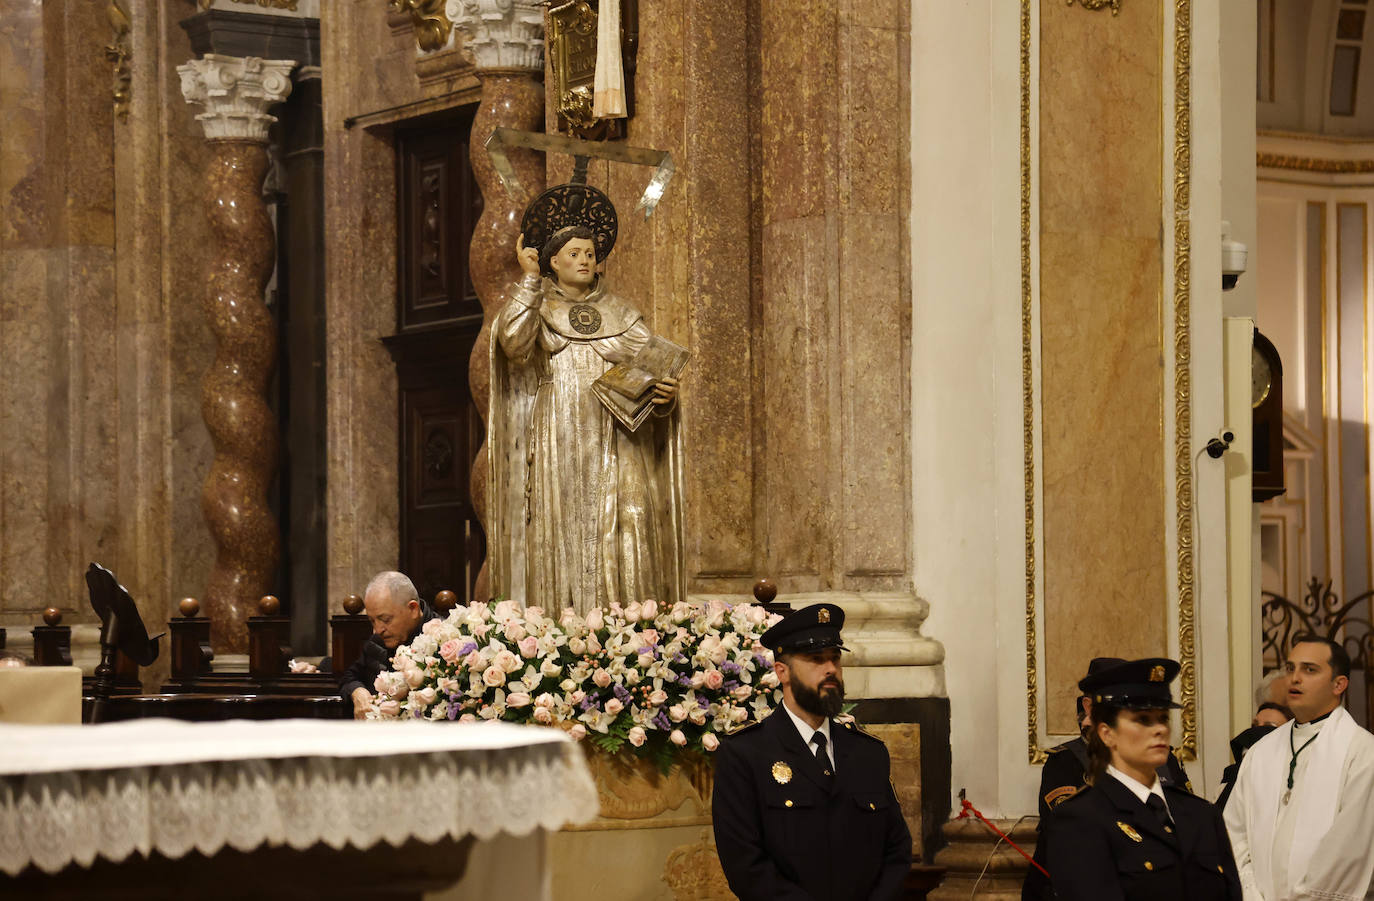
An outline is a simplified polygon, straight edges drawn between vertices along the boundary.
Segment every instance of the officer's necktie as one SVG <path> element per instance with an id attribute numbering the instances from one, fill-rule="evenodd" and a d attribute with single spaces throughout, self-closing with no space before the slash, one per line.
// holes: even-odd
<path id="1" fill-rule="evenodd" d="M 831 762 L 826 750 L 827 739 L 824 733 L 818 731 L 813 734 L 812 740 L 816 746 L 815 755 L 817 761 L 823 773 L 827 776 L 832 776 L 832 771 Z"/>
<path id="2" fill-rule="evenodd" d="M 1146 800 L 1146 805 L 1154 815 L 1166 832 L 1172 833 L 1172 829 L 1173 823 L 1168 812 L 1167 807 L 1163 799 L 1155 794 L 1151 793 Z"/>

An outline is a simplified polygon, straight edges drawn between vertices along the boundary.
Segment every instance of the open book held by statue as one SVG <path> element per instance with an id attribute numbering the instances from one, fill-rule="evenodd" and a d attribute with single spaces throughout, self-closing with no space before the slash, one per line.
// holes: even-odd
<path id="1" fill-rule="evenodd" d="M 493 331 L 490 434 L 492 501 L 488 545 L 494 593 L 552 610 L 570 606 L 583 613 L 595 607 L 647 599 L 673 603 L 685 596 L 682 550 L 682 462 L 677 408 L 678 378 L 687 362 L 688 350 L 652 332 L 634 304 L 610 291 L 596 270 L 614 245 L 617 224 L 614 208 L 602 192 L 583 184 L 566 184 L 545 191 L 527 208 L 515 252 L 524 275 L 495 321 Z"/>

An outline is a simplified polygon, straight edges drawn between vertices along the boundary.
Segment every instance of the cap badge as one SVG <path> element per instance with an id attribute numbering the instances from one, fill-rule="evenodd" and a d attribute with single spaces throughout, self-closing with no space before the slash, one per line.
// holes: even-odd
<path id="1" fill-rule="evenodd" d="M 1139 843 L 1143 842 L 1141 835 L 1130 825 L 1121 821 L 1117 821 L 1117 825 L 1125 835 L 1133 841 Z"/>
<path id="2" fill-rule="evenodd" d="M 831 617 L 830 611 L 826 608 L 822 607 L 817 613 L 818 623 L 827 624 L 831 621 Z"/>
<path id="3" fill-rule="evenodd" d="M 1165 682 L 1165 667 L 1161 665 L 1155 665 L 1150 672 L 1149 681 L 1152 682 Z"/>
<path id="4" fill-rule="evenodd" d="M 771 772 L 774 779 L 780 784 L 786 784 L 792 780 L 792 771 L 789 765 L 779 760 L 772 765 Z"/>

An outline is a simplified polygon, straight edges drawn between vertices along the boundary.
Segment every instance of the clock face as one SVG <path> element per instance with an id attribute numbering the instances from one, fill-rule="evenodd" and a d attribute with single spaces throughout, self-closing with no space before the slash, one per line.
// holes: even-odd
<path id="1" fill-rule="evenodd" d="M 1268 397 L 1273 383 L 1273 374 L 1269 363 L 1265 356 L 1256 348 L 1252 347 L 1252 408 L 1260 406 Z"/>

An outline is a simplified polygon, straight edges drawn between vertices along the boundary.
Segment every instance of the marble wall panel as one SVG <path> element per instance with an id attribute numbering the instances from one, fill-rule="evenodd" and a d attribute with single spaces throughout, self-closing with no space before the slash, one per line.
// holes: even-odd
<path id="1" fill-rule="evenodd" d="M 1072 710 L 1075 685 L 1092 656 L 1158 656 L 1166 651 L 1165 515 L 1162 296 L 1161 9 L 1146 3 L 1123 7 L 1119 16 L 1101 16 L 1060 4 L 1046 4 L 1040 16 L 1040 293 L 1045 656 L 1048 729 L 1056 733 L 1076 733 Z"/>
<path id="2" fill-rule="evenodd" d="M 818 215 L 834 209 L 835 177 L 833 142 L 836 133 L 837 43 L 837 12 L 826 3 L 781 2 L 760 4 L 759 20 L 762 140 L 761 150 L 762 210 L 764 224 Z"/>
<path id="3" fill-rule="evenodd" d="M 0 104 L 5 114 L 4 128 L 0 129 L 0 228 L 0 249 L 41 245 L 46 234 L 48 208 L 44 200 L 44 81 L 46 72 L 42 36 L 43 8 L 37 4 L 26 4 L 7 10 L 6 27 L 0 31 Z"/>
<path id="4" fill-rule="evenodd" d="M 785 591 L 814 591 L 830 587 L 834 526 L 832 444 L 838 411 L 831 406 L 834 310 L 824 299 L 833 296 L 831 261 L 816 248 L 834 247 L 833 217 L 814 217 L 767 225 L 763 237 L 764 308 L 759 342 L 765 376 L 763 409 L 768 447 L 763 503 L 765 519 L 764 571 L 787 582 L 779 585 Z"/>

